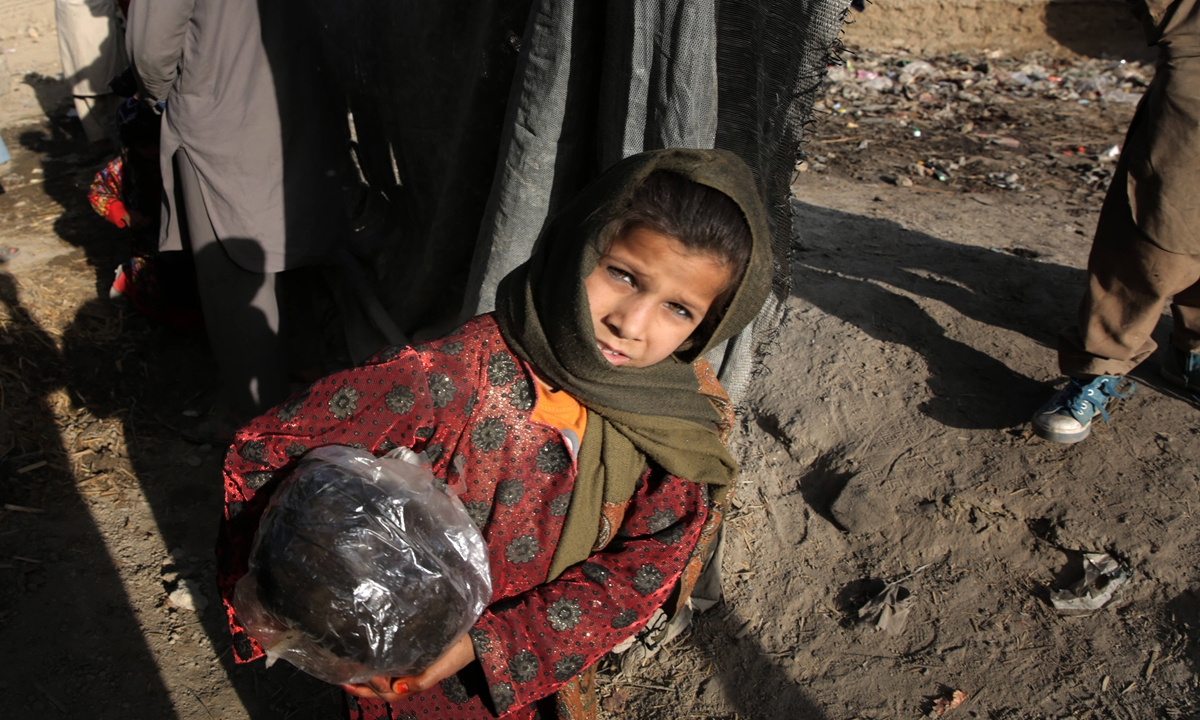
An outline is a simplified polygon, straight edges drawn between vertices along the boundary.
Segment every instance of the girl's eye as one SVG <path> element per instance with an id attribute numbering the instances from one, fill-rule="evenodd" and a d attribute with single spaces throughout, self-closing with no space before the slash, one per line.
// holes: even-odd
<path id="1" fill-rule="evenodd" d="M 631 274 L 616 267 L 610 266 L 606 269 L 610 276 L 619 281 L 633 285 L 633 279 Z"/>
<path id="2" fill-rule="evenodd" d="M 667 303 L 667 306 L 670 311 L 682 319 L 689 320 L 693 317 L 688 310 L 682 306 L 674 303 Z"/>

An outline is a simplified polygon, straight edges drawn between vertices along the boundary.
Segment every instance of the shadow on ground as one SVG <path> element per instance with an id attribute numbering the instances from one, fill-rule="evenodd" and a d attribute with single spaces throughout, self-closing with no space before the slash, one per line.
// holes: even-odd
<path id="1" fill-rule="evenodd" d="M 904 345 L 921 355 L 928 367 L 927 384 L 934 397 L 919 408 L 924 414 L 948 426 L 962 428 L 1006 428 L 1025 422 L 1053 388 L 1014 371 L 1003 359 L 1012 356 L 1010 332 L 1024 335 L 1046 348 L 1046 361 L 1053 364 L 1055 335 L 1072 317 L 1086 278 L 1081 270 L 988 249 L 958 244 L 905 228 L 892 221 L 860 216 L 793 201 L 800 240 L 793 258 L 793 294 L 860 329 L 879 341 Z M 956 314 L 996 329 L 984 334 L 991 347 L 982 350 L 955 339 Z"/>
<path id="2" fill-rule="evenodd" d="M 755 634 L 741 632 L 746 620 L 736 610 L 727 612 L 719 608 L 694 618 L 694 634 L 689 644 L 708 656 L 713 663 L 712 678 L 702 681 L 698 694 L 705 694 L 704 682 L 720 683 L 726 705 L 735 712 L 734 717 L 755 719 L 786 718 L 797 720 L 826 720 L 829 716 L 766 650 Z"/>
<path id="3" fill-rule="evenodd" d="M 239 702 L 254 720 L 338 717 L 341 692 L 282 664 L 265 671 L 261 662 L 235 667 L 214 580 L 213 548 L 221 505 L 221 449 L 185 441 L 186 409 L 203 414 L 216 399 L 217 379 L 204 331 L 177 331 L 118 310 L 106 300 L 113 270 L 128 252 L 128 239 L 92 211 L 85 197 L 93 175 L 110 157 L 90 151 L 79 124 L 60 107 L 50 120 L 20 128 L 11 147 L 19 175 L 43 181 L 5 199 L 8 214 L 21 197 L 24 222 L 53 217 L 53 233 L 76 249 L 40 265 L 22 268 L 19 278 L 0 272 L 0 301 L 10 318 L 0 329 L 0 502 L 46 512 L 0 511 L 0 646 L 30 650 L 0 661 L 0 717 L 207 717 L 205 710 L 237 716 Z M 209 602 L 199 617 L 167 609 L 165 595 L 179 583 L 166 570 L 198 582 Z M 74 309 L 85 283 L 99 295 Z M 70 313 L 62 325 L 51 319 L 60 312 Z M 82 463 L 93 471 L 73 474 Z M 161 548 L 173 551 L 170 566 Z"/>

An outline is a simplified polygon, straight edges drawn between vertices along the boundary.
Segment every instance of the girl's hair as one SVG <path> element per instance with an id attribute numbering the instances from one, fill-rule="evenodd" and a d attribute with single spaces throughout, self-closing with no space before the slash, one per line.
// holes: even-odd
<path id="1" fill-rule="evenodd" d="M 605 250 L 613 240 L 641 227 L 675 239 L 691 252 L 712 256 L 731 272 L 729 282 L 712 303 L 708 312 L 692 336 L 693 342 L 706 340 L 718 324 L 741 281 L 749 261 L 753 240 L 749 225 L 738 205 L 724 193 L 673 172 L 659 170 L 651 173 L 636 187 L 625 204 L 617 210 L 607 229 L 605 240 Z"/>

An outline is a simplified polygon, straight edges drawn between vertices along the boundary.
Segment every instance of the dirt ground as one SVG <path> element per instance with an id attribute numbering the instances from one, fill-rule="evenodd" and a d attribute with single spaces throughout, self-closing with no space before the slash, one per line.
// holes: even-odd
<path id="1" fill-rule="evenodd" d="M 1158 380 L 1154 359 L 1133 374 L 1139 387 L 1084 444 L 1065 448 L 1030 436 L 1028 419 L 1056 384 L 1053 336 L 1073 315 L 1109 162 L 1100 153 L 1119 142 L 1134 105 L 997 94 L 954 110 L 916 99 L 849 98 L 832 84 L 795 189 L 794 288 L 779 340 L 753 387 L 735 442 L 744 470 L 728 526 L 726 600 L 643 667 L 607 660 L 602 675 L 607 718 L 914 718 L 933 712 L 935 700 L 958 689 L 969 697 L 946 718 L 1200 718 L 1200 583 L 1195 562 L 1200 542 L 1191 504 L 1200 509 L 1200 399 L 1178 395 Z M 0 648 L 0 717 L 253 719 L 338 717 L 338 693 L 286 665 L 233 667 L 214 588 L 212 549 L 218 511 L 221 449 L 188 441 L 187 430 L 214 402 L 215 374 L 202 333 L 175 332 L 116 309 L 106 293 L 126 240 L 87 208 L 84 192 L 105 158 L 89 154 L 50 79 L 38 74 L 45 115 L 0 128 L 15 160 L 0 168 L 2 245 L 21 249 L 0 271 Z M 1133 568 L 1133 581 L 1117 604 L 1090 617 L 1062 618 L 1050 606 L 1050 593 L 1080 578 L 1083 551 L 1108 551 Z M 903 634 L 892 636 L 855 621 L 858 608 L 885 584 L 925 567 L 902 583 L 915 600 Z M 906 62 L 863 54 L 852 62 L 878 69 Z M 1004 73 L 1027 62 L 990 59 Z M 1164 343 L 1170 320 L 1165 317 L 1155 338 Z M 944 181 L 918 168 L 942 169 Z"/>

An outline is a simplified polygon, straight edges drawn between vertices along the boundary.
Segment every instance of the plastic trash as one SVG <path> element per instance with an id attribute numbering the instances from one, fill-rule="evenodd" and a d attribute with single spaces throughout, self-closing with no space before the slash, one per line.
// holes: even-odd
<path id="1" fill-rule="evenodd" d="M 1059 613 L 1065 615 L 1085 615 L 1093 613 L 1121 599 L 1123 595 L 1123 589 L 1132 578 L 1133 571 L 1106 553 L 1085 553 L 1083 556 L 1084 578 L 1067 589 L 1051 592 L 1052 604 Z"/>
<path id="2" fill-rule="evenodd" d="M 906 625 L 907 619 L 915 603 L 915 598 L 908 589 L 904 587 L 898 582 L 888 583 L 884 590 L 860 608 L 858 615 L 860 621 L 872 622 L 877 630 L 882 630 L 893 636 L 902 634 Z"/>
<path id="3" fill-rule="evenodd" d="M 893 636 L 903 634 L 908 617 L 916 601 L 915 596 L 902 584 L 942 561 L 924 564 L 911 572 L 887 583 L 883 589 L 859 609 L 858 614 L 859 621 L 873 623 L 877 631 L 882 630 Z"/>
<path id="4" fill-rule="evenodd" d="M 265 648 L 269 665 L 281 658 L 312 675 L 333 684 L 358 683 L 377 675 L 396 677 L 415 675 L 427 668 L 472 627 L 491 598 L 491 586 L 487 547 L 460 500 L 437 488 L 429 468 L 416 464 L 417 456 L 404 448 L 379 459 L 362 450 L 331 445 L 309 452 L 273 495 L 252 546 L 248 572 L 235 587 L 234 608 L 249 634 Z"/>

